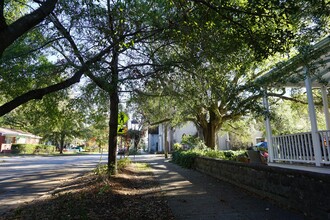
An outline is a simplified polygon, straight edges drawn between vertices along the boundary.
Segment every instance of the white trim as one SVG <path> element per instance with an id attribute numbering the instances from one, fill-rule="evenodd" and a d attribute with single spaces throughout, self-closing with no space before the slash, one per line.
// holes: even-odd
<path id="1" fill-rule="evenodd" d="M 322 157 L 321 156 L 320 144 L 319 140 L 317 124 L 316 117 L 315 109 L 312 91 L 311 80 L 309 76 L 309 70 L 305 65 L 304 70 L 306 76 L 305 83 L 307 96 L 308 102 L 308 109 L 311 125 L 311 129 L 313 146 L 314 150 L 315 158 L 315 162 L 316 166 L 320 166 L 321 164 Z"/>

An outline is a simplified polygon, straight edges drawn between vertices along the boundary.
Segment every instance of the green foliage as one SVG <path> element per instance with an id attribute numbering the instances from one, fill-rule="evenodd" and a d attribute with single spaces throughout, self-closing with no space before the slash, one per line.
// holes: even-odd
<path id="1" fill-rule="evenodd" d="M 106 184 L 102 186 L 99 190 L 98 194 L 101 195 L 107 192 L 111 189 L 109 184 L 107 182 Z"/>
<path id="2" fill-rule="evenodd" d="M 110 169 L 110 171 L 107 164 L 99 164 L 93 171 L 95 175 L 97 175 L 101 177 L 109 175 L 114 173 L 114 170 L 112 166 Z M 117 169 L 120 170 L 124 169 L 127 166 L 131 163 L 131 161 L 130 159 L 126 157 L 127 158 L 123 158 L 117 161 Z"/>
<path id="3" fill-rule="evenodd" d="M 174 143 L 173 148 L 174 151 L 178 151 L 183 149 L 183 145 L 180 143 Z"/>
<path id="4" fill-rule="evenodd" d="M 194 168 L 194 163 L 195 159 L 198 155 L 198 153 L 191 150 L 187 150 L 189 151 L 176 151 L 172 153 L 172 161 L 181 166 L 187 168 L 191 169 Z"/>
<path id="5" fill-rule="evenodd" d="M 204 140 L 202 140 L 198 137 L 190 135 L 183 135 L 181 142 L 182 145 L 187 145 L 188 148 L 193 149 L 205 149 L 207 148 L 203 141 Z"/>
<path id="6" fill-rule="evenodd" d="M 220 158 L 222 159 L 226 157 L 227 156 L 224 156 L 229 154 L 224 152 L 224 151 L 213 150 L 210 150 L 206 151 L 200 152 L 200 154 L 206 157 L 215 158 Z"/>
<path id="7" fill-rule="evenodd" d="M 14 154 L 47 154 L 54 153 L 56 148 L 55 146 L 46 145 L 40 144 L 13 144 L 12 147 L 12 151 L 10 151 Z"/>
<path id="8" fill-rule="evenodd" d="M 135 167 L 140 170 L 146 170 L 150 169 L 150 165 L 147 163 L 142 163 L 138 162 L 140 163 L 135 163 Z"/>
<path id="9" fill-rule="evenodd" d="M 196 157 L 207 157 L 225 160 L 237 161 L 239 159 L 237 158 L 245 157 L 246 152 L 245 150 L 235 151 L 229 150 L 225 151 L 221 151 L 208 149 L 203 150 L 195 149 L 191 149 L 193 150 L 183 151 L 176 151 L 172 153 L 172 161 L 183 167 L 188 168 L 194 168 L 194 162 Z"/>
<path id="10" fill-rule="evenodd" d="M 93 170 L 94 174 L 99 176 L 103 176 L 108 174 L 108 168 L 106 164 L 98 164 L 98 166 Z"/>
<path id="11" fill-rule="evenodd" d="M 127 157 L 125 158 L 121 158 L 123 159 L 118 160 L 117 165 L 117 169 L 119 170 L 123 169 L 131 163 L 131 160 Z"/>

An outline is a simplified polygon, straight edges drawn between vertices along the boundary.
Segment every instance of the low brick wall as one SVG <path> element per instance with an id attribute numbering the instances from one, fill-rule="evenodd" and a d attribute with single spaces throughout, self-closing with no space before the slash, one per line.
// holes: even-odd
<path id="1" fill-rule="evenodd" d="M 252 164 L 248 164 L 209 158 L 199 157 L 195 161 L 195 168 L 199 171 L 222 180 L 226 181 L 270 199 L 278 203 L 282 206 L 297 210 L 303 213 L 310 219 L 330 219 L 330 175 L 310 172 L 286 169 L 264 165 Z"/>

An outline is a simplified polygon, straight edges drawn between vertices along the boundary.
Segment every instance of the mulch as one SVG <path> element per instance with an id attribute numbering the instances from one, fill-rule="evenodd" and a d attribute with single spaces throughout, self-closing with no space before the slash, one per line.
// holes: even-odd
<path id="1" fill-rule="evenodd" d="M 5 216 L 0 217 L 0 219 L 56 219 L 61 219 L 65 220 L 74 219 L 126 219 L 131 220 L 142 219 L 164 219 L 168 220 L 175 219 L 162 193 L 159 185 L 153 176 L 151 170 L 145 169 L 141 169 L 133 163 L 128 166 L 115 176 L 97 175 L 90 173 L 83 176 L 64 183 L 50 194 L 35 200 L 12 211 Z"/>

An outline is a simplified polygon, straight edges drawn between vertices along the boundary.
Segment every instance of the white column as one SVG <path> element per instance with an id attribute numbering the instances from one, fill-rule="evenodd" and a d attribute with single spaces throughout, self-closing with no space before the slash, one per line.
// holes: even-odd
<path id="1" fill-rule="evenodd" d="M 311 125 L 311 129 L 312 139 L 315 157 L 315 162 L 316 166 L 320 166 L 320 163 L 322 158 L 321 157 L 320 140 L 318 132 L 316 116 L 314 103 L 313 98 L 311 82 L 311 80 L 309 76 L 309 71 L 307 67 L 304 67 L 305 77 L 306 75 L 305 83 L 307 96 L 308 102 L 308 108 Z"/>
<path id="2" fill-rule="evenodd" d="M 158 147 L 158 151 L 162 151 L 163 149 L 163 145 L 164 141 L 163 143 L 164 136 L 164 132 L 163 125 L 161 124 L 159 124 L 159 132 Z"/>
<path id="3" fill-rule="evenodd" d="M 265 117 L 266 133 L 268 149 L 268 155 L 269 153 L 268 160 L 269 162 L 273 162 L 274 156 L 272 141 L 272 131 L 269 116 L 269 106 L 267 94 L 267 88 L 265 88 L 264 91 L 263 101 L 263 105 L 265 109 Z"/>
<path id="4" fill-rule="evenodd" d="M 326 124 L 326 129 L 329 130 L 330 130 L 330 117 L 328 105 L 327 92 L 327 88 L 326 86 L 322 86 L 321 88 L 323 104 L 325 118 Z"/>

